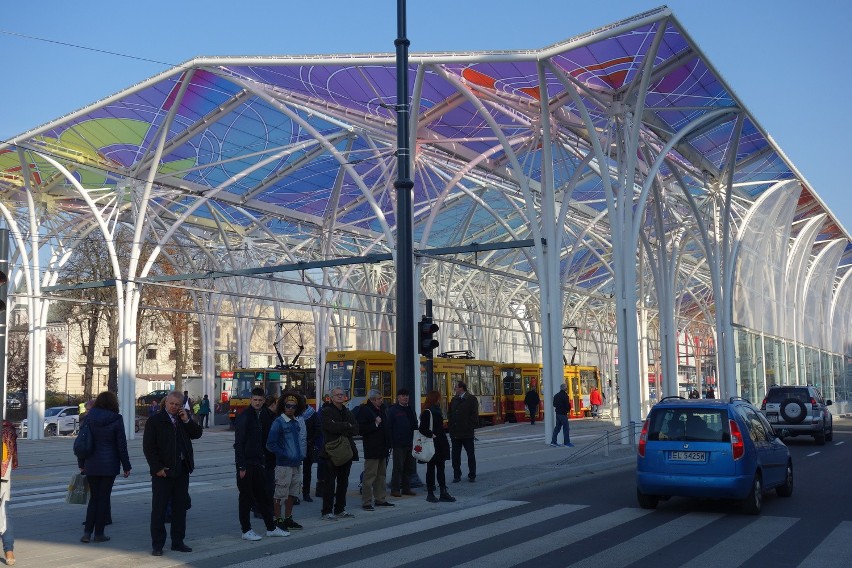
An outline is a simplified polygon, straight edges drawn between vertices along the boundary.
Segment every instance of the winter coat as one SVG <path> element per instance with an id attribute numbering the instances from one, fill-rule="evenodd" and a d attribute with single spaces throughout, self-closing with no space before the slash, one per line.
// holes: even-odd
<path id="1" fill-rule="evenodd" d="M 590 394 L 589 399 L 590 404 L 599 406 L 603 403 L 602 398 L 600 391 L 596 389 L 593 389 Z"/>
<path id="2" fill-rule="evenodd" d="M 411 405 L 403 406 L 397 403 L 390 406 L 387 412 L 387 420 L 391 446 L 393 448 L 412 448 L 413 433 L 418 427 L 417 418 Z"/>
<path id="3" fill-rule="evenodd" d="M 198 414 L 203 415 L 211 414 L 210 413 L 210 403 L 209 398 L 205 398 L 201 400 L 200 404 L 200 408 Z"/>
<path id="4" fill-rule="evenodd" d="M 237 469 L 244 469 L 249 465 L 267 465 L 267 458 L 266 443 L 268 436 L 269 429 L 274 418 L 271 412 L 264 406 L 259 412 L 250 406 L 238 415 L 235 421 L 235 439 L 234 443 L 235 457 L 235 462 Z M 268 427 L 264 429 L 264 422 L 268 423 Z"/>
<path id="5" fill-rule="evenodd" d="M 387 459 L 390 446 L 390 438 L 387 423 L 387 414 L 384 409 L 384 405 L 377 409 L 372 402 L 369 402 L 362 407 L 358 416 L 359 433 L 363 436 L 364 459 Z M 382 418 L 380 424 L 376 425 L 376 417 Z"/>
<path id="6" fill-rule="evenodd" d="M 333 403 L 323 407 L 321 413 L 321 428 L 324 444 L 321 451 L 320 456 L 324 458 L 328 457 L 325 449 L 325 445 L 339 438 L 344 436 L 348 438 L 353 451 L 353 456 L 357 456 L 357 449 L 352 438 L 358 434 L 358 425 L 353 414 L 345 405 L 338 409 Z"/>
<path id="7" fill-rule="evenodd" d="M 286 415 L 282 414 L 273 422 L 266 445 L 267 449 L 276 455 L 276 466 L 296 467 L 300 465 L 305 457 L 300 440 L 300 432 L 302 428 L 299 422 L 296 418 L 288 418 Z"/>
<path id="8" fill-rule="evenodd" d="M 131 465 L 129 459 L 125 430 L 121 414 L 102 408 L 91 408 L 87 414 L 87 423 L 92 435 L 93 453 L 85 459 L 78 458 L 78 466 L 83 469 L 84 474 L 94 476 L 118 476 L 120 465 L 124 471 L 131 471 Z"/>
<path id="9" fill-rule="evenodd" d="M 540 402 L 540 398 L 538 392 L 532 389 L 526 393 L 524 401 L 525 406 L 530 407 L 535 407 L 539 406 Z"/>
<path id="10" fill-rule="evenodd" d="M 435 454 L 431 461 L 446 461 L 450 456 L 450 447 L 443 424 L 443 416 L 439 406 L 435 405 L 430 408 L 423 410 L 420 416 L 419 431 L 422 435 L 433 438 L 435 449 Z M 430 412 L 431 414 L 431 424 L 432 428 L 430 430 Z"/>
<path id="11" fill-rule="evenodd" d="M 555 394 L 553 400 L 553 406 L 554 410 L 557 415 L 568 415 L 571 407 L 571 403 L 570 402 L 566 391 L 561 390 Z"/>
<path id="12" fill-rule="evenodd" d="M 476 397 L 465 391 L 463 398 L 457 395 L 451 400 L 448 412 L 448 424 L 450 437 L 454 439 L 467 439 L 474 438 L 474 430 L 479 426 L 478 403 Z"/>
<path id="13" fill-rule="evenodd" d="M 179 446 L 183 448 L 184 456 L 184 466 L 189 474 L 194 470 L 194 460 L 193 449 L 191 440 L 200 438 L 203 433 L 202 427 L 191 419 L 185 423 L 177 416 L 174 426 L 167 411 L 164 410 L 147 420 L 143 436 L 143 452 L 146 458 L 151 475 L 155 475 L 164 468 L 168 468 L 169 472 L 175 472 L 179 453 Z"/>

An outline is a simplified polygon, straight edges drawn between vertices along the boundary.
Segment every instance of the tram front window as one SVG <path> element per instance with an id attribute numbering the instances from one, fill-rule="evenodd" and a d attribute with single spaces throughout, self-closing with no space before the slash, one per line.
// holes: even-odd
<path id="1" fill-rule="evenodd" d="M 250 375 L 234 378 L 231 394 L 231 398 L 251 398 L 251 392 L 255 385 L 254 375 L 250 373 Z"/>
<path id="2" fill-rule="evenodd" d="M 345 360 L 343 361 L 329 361 L 326 365 L 326 378 L 325 393 L 329 393 L 336 388 L 341 388 L 349 399 L 353 373 L 355 368 L 355 364 L 354 360 Z"/>

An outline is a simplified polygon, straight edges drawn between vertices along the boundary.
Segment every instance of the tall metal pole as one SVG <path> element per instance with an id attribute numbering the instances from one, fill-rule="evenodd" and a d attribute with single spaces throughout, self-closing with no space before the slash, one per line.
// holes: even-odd
<path id="1" fill-rule="evenodd" d="M 397 326 L 396 335 L 396 371 L 398 387 L 414 392 L 414 332 L 415 328 L 413 298 L 413 224 L 412 217 L 413 183 L 410 172 L 411 161 L 410 157 L 409 140 L 410 107 L 408 90 L 408 48 L 410 43 L 406 36 L 406 0 L 397 0 L 397 37 L 395 41 L 396 51 L 397 93 L 396 109 L 397 113 L 397 177 L 394 183 L 397 196 L 396 317 Z"/>

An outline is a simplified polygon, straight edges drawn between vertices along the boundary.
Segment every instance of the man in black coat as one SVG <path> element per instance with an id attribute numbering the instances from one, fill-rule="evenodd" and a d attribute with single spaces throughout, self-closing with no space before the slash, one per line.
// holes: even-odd
<path id="1" fill-rule="evenodd" d="M 362 509 L 373 512 L 374 507 L 390 507 L 394 504 L 387 502 L 386 479 L 387 460 L 390 447 L 390 436 L 387 426 L 385 406 L 380 392 L 376 390 L 369 390 L 367 403 L 362 406 L 357 417 L 358 421 L 359 432 L 362 436 L 364 455 L 364 471 L 362 487 Z"/>
<path id="2" fill-rule="evenodd" d="M 347 488 L 352 463 L 352 459 L 340 465 L 334 465 L 325 450 L 325 446 L 341 437 L 345 437 L 355 453 L 352 438 L 358 434 L 358 426 L 355 417 L 345 404 L 346 394 L 339 386 L 331 390 L 331 404 L 323 407 L 321 414 L 321 429 L 324 445 L 320 456 L 326 459 L 326 473 L 321 514 L 323 519 L 330 521 L 354 517 L 354 515 L 345 510 Z"/>
<path id="3" fill-rule="evenodd" d="M 272 513 L 272 502 L 267 492 L 266 464 L 267 460 L 266 442 L 269 434 L 269 428 L 266 424 L 271 424 L 273 417 L 271 412 L 265 405 L 266 398 L 263 388 L 253 388 L 249 407 L 239 414 L 235 421 L 235 462 L 237 470 L 237 485 L 239 493 L 238 504 L 238 512 L 243 540 L 256 541 L 262 538 L 252 530 L 250 518 L 253 503 L 264 521 L 268 537 L 286 537 L 289 533 L 274 523 Z"/>
<path id="4" fill-rule="evenodd" d="M 416 463 L 412 453 L 413 434 L 418 427 L 417 418 L 413 409 L 409 404 L 410 396 L 408 389 L 402 388 L 397 392 L 397 402 L 388 409 L 387 416 L 388 429 L 390 433 L 393 463 L 390 486 L 392 496 L 397 497 L 404 495 L 417 495 L 411 489 L 411 477 L 416 474 Z"/>
<path id="5" fill-rule="evenodd" d="M 551 446 L 558 447 L 557 438 L 560 429 L 562 429 L 564 446 L 569 447 L 574 447 L 570 440 L 568 416 L 571 408 L 571 404 L 567 392 L 567 384 L 561 383 L 559 392 L 554 395 L 553 404 L 556 422 L 552 435 Z"/>
<path id="6" fill-rule="evenodd" d="M 177 391 L 172 391 L 163 402 L 163 410 L 147 420 L 143 436 L 143 451 L 149 466 L 152 479 L 152 508 L 150 525 L 152 542 L 152 556 L 162 556 L 166 538 L 165 517 L 167 504 L 171 501 L 172 509 L 171 536 L 171 550 L 190 553 L 192 549 L 185 544 L 186 515 L 189 499 L 188 487 L 190 475 L 194 468 L 193 448 L 191 440 L 201 438 L 203 429 L 195 422 L 190 419 L 189 414 L 183 407 L 183 395 Z"/>
<path id="7" fill-rule="evenodd" d="M 456 386 L 456 394 L 450 403 L 448 414 L 448 423 L 450 436 L 452 444 L 452 466 L 454 474 L 453 483 L 459 482 L 461 478 L 461 452 L 463 447 L 468 457 L 468 478 L 470 482 L 475 482 L 476 474 L 476 463 L 474 445 L 474 431 L 479 422 L 478 409 L 478 402 L 476 397 L 467 392 L 467 388 L 464 382 L 459 381 Z"/>
<path id="8" fill-rule="evenodd" d="M 538 414 L 538 410 L 540 403 L 540 398 L 538 393 L 534 384 L 533 384 L 525 396 L 525 405 L 528 409 L 530 417 L 530 421 L 531 425 L 534 425 Z"/>

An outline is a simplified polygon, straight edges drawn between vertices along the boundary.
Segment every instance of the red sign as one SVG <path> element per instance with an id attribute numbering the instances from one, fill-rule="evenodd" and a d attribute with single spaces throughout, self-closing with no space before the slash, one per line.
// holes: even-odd
<path id="1" fill-rule="evenodd" d="M 220 378 L 225 379 L 231 379 L 235 376 L 233 371 L 221 371 L 220 374 Z"/>

